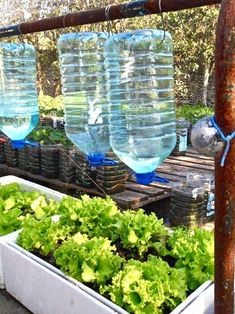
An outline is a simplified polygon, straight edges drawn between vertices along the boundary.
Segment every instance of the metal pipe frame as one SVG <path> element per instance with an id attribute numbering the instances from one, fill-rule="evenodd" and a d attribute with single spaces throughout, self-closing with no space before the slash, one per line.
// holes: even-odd
<path id="1" fill-rule="evenodd" d="M 221 0 L 146 0 L 139 0 L 128 3 L 115 5 L 111 5 L 107 7 L 98 8 L 76 12 L 77 13 L 69 13 L 66 15 L 48 18 L 30 22 L 26 22 L 19 24 L 0 28 L 0 38 L 9 37 L 22 34 L 29 34 L 44 31 L 69 27 L 90 24 L 107 21 L 107 12 L 108 14 L 108 20 L 115 20 L 159 13 L 166 12 L 175 11 L 197 7 L 216 4 L 221 2 Z"/>
<path id="2" fill-rule="evenodd" d="M 216 184 L 215 189 L 215 283 L 215 314 L 234 314 L 234 260 L 235 238 L 235 138 L 231 143 L 224 167 L 220 166 L 221 153 L 215 159 L 215 180 Z M 216 80 L 215 84 L 216 90 L 215 118 L 219 126 L 225 135 L 228 135 L 235 131 L 235 0 L 223 0 L 221 5 L 219 18 L 218 20 L 216 33 L 215 68 Z"/>
<path id="3" fill-rule="evenodd" d="M 215 179 L 216 183 L 215 212 L 215 314 L 234 314 L 234 268 L 235 222 L 235 139 L 232 139 L 231 146 L 224 167 L 220 167 L 220 153 L 215 159 Z M 16 25 L 0 28 L 0 38 L 9 37 L 22 34 L 26 34 L 68 27 L 95 23 L 133 17 L 180 10 L 220 3 L 222 0 L 141 0 L 128 3 L 99 8 L 72 13 L 62 16 L 54 17 L 31 22 L 27 22 Z M 223 0 L 217 26 L 216 37 L 215 67 L 216 75 L 216 95 L 215 116 L 218 124 L 225 135 L 231 134 L 235 129 L 235 0 Z"/>

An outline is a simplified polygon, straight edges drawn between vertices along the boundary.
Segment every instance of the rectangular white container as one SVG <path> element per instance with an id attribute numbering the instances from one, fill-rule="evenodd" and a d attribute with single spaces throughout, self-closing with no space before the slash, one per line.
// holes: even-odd
<path id="1" fill-rule="evenodd" d="M 85 285 L 65 275 L 59 270 L 38 257 L 23 249 L 13 242 L 2 244 L 2 252 L 4 272 L 6 286 L 6 290 L 32 312 L 36 314 L 101 314 L 112 313 L 129 314 L 124 310 Z M 207 281 L 196 290 L 183 302 L 170 313 L 172 314 L 213 314 L 214 290 L 214 285 L 211 281 Z"/>
<path id="2" fill-rule="evenodd" d="M 33 183 L 23 179 L 13 176 L 9 175 L 11 176 L 0 177 L 0 185 L 4 185 L 9 184 L 15 182 L 19 184 L 21 188 L 22 191 L 32 191 L 36 190 L 44 194 L 47 198 L 48 199 L 53 199 L 59 201 L 61 201 L 65 194 L 60 193 L 51 189 L 44 187 L 38 184 Z M 15 239 L 18 234 L 18 230 L 14 232 L 4 236 L 0 236 L 0 289 L 4 289 L 4 282 L 2 265 L 1 252 L 1 244 L 13 240 L 11 239 Z"/>
<path id="3" fill-rule="evenodd" d="M 7 291 L 34 313 L 41 314 L 75 314 L 79 313 L 86 314 L 99 314 L 113 313 L 128 314 L 124 310 L 100 295 L 91 289 L 71 278 L 67 277 L 57 269 L 44 261 L 15 244 L 19 231 L 17 231 L 6 236 L 2 237 L 2 241 L 0 241 L 0 272 L 1 288 L 6 287 Z M 7 176 L 0 178 L 0 184 L 7 184 L 15 182 L 20 184 L 21 190 L 26 191 L 38 191 L 44 194 L 47 199 L 53 199 L 60 202 L 66 195 L 48 188 L 14 176 Z"/>
<path id="4" fill-rule="evenodd" d="M 197 289 L 184 301 L 171 312 L 171 314 L 214 314 L 214 284 L 213 282 L 208 280 Z"/>
<path id="5" fill-rule="evenodd" d="M 4 289 L 5 287 L 3 271 L 2 258 L 2 245 L 3 243 L 7 243 L 7 242 L 15 240 L 16 236 L 17 238 L 18 232 L 18 231 L 11 233 L 7 235 L 3 236 L 0 237 L 0 289 Z"/>
<path id="6" fill-rule="evenodd" d="M 21 248 L 13 243 L 4 243 L 2 246 L 2 258 L 6 290 L 14 297 L 32 312 L 36 314 L 115 314 L 113 313 L 127 314 L 127 312 L 89 288 L 75 280 L 69 280 L 64 274 L 54 267 Z"/>
<path id="7" fill-rule="evenodd" d="M 128 314 L 126 311 L 83 284 L 69 277 L 53 266 L 15 244 L 18 232 L 9 235 L 7 240 L 0 244 L 0 254 L 2 254 L 2 267 L 7 291 L 32 312 L 36 314 L 102 314 L 111 313 Z M 170 313 L 172 314 L 213 314 L 213 289 L 214 285 L 211 281 L 207 281 L 195 291 L 183 302 Z M 65 195 L 63 194 L 30 182 L 9 175 L 4 181 L 8 183 L 13 182 L 19 182 L 25 191 L 37 190 L 43 193 L 49 198 L 60 201 Z"/>

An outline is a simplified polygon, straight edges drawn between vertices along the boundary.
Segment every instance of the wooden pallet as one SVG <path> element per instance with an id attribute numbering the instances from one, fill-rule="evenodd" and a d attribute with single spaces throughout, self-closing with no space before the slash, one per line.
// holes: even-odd
<path id="1" fill-rule="evenodd" d="M 214 169 L 214 163 L 212 158 L 199 155 L 193 150 L 189 149 L 185 156 L 171 156 L 165 160 L 165 161 L 162 165 L 158 167 L 157 171 L 159 175 L 171 181 L 167 184 L 164 184 L 155 182 L 147 186 L 136 183 L 134 179 L 126 182 L 125 187 L 125 191 L 111 195 L 111 196 L 121 208 L 125 209 L 129 208 L 132 209 L 136 209 L 144 206 L 153 204 L 156 209 L 158 202 L 169 201 L 165 204 L 169 204 L 172 186 L 176 184 L 179 184 L 186 180 L 186 177 L 189 172 L 199 173 L 205 175 L 212 176 Z M 50 179 L 42 176 L 29 173 L 18 168 L 9 167 L 4 164 L 0 164 L 0 172 L 3 176 L 9 174 L 18 176 L 38 183 L 68 194 L 74 194 L 77 192 L 86 193 L 90 195 L 100 196 L 104 196 L 104 193 L 98 190 L 98 188 L 89 188 L 77 185 L 78 184 L 68 184 L 63 182 L 58 179 Z"/>
<path id="2" fill-rule="evenodd" d="M 158 167 L 157 171 L 159 175 L 164 177 L 170 180 L 170 186 L 174 185 L 178 183 L 181 183 L 185 181 L 188 173 L 194 173 L 199 174 L 205 177 L 211 178 L 214 174 L 214 162 L 213 158 L 200 155 L 195 151 L 189 148 L 184 156 L 171 156 L 165 160 L 165 161 L 162 165 Z"/>
<path id="3" fill-rule="evenodd" d="M 170 197 L 170 193 L 162 188 L 156 187 L 152 187 L 141 185 L 131 182 L 127 182 L 125 191 L 111 195 L 111 196 L 117 203 L 121 208 L 126 209 L 126 208 L 135 209 L 139 208 L 147 204 L 161 200 Z M 24 178 L 29 180 L 46 186 L 64 193 L 71 194 L 73 195 L 77 192 L 86 193 L 90 195 L 97 196 L 104 196 L 104 194 L 96 188 L 89 188 L 73 184 L 64 183 L 58 179 L 52 179 L 46 178 L 40 175 L 36 175 L 22 170 L 18 168 L 9 167 L 3 164 L 0 164 L 0 171 L 1 175 L 13 175 Z"/>

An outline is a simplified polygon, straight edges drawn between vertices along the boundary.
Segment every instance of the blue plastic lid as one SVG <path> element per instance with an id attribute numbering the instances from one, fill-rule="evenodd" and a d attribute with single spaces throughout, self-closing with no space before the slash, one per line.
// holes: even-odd
<path id="1" fill-rule="evenodd" d="M 12 140 L 11 142 L 12 146 L 14 149 L 19 148 L 19 149 L 24 147 L 25 145 L 25 141 L 23 140 Z"/>
<path id="2" fill-rule="evenodd" d="M 91 154 L 93 155 L 88 155 L 87 158 L 91 165 L 92 166 L 99 166 L 103 164 L 103 161 L 105 157 L 104 154 Z"/>
<path id="3" fill-rule="evenodd" d="M 25 144 L 29 145 L 33 147 L 39 147 L 40 145 L 40 144 L 36 142 L 26 141 L 25 140 Z"/>
<path id="4" fill-rule="evenodd" d="M 137 183 L 145 185 L 147 185 L 153 182 L 169 183 L 169 181 L 167 179 L 157 176 L 155 172 L 153 171 L 154 172 L 142 173 L 135 173 Z"/>
<path id="5" fill-rule="evenodd" d="M 90 163 L 90 165 L 94 167 L 106 165 L 116 165 L 118 162 L 114 160 L 107 158 L 106 158 L 104 154 L 91 154 L 93 155 L 88 155 L 87 158 Z"/>
<path id="6" fill-rule="evenodd" d="M 30 145 L 34 147 L 38 147 L 39 145 L 38 143 L 34 142 L 27 141 L 23 140 L 11 140 L 11 143 L 14 149 L 21 149 L 25 147 L 25 145 Z"/>

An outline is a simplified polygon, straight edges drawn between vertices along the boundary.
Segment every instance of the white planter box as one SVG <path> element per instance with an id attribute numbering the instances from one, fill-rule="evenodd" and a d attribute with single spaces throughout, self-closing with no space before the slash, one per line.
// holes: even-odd
<path id="1" fill-rule="evenodd" d="M 7 176 L 3 177 L 0 177 L 0 185 L 4 185 L 9 184 L 15 182 L 19 184 L 21 188 L 22 191 L 32 191 L 36 190 L 44 194 L 47 198 L 48 199 L 53 199 L 57 201 L 61 201 L 65 194 L 63 194 L 53 190 L 31 182 L 14 176 Z M 3 289 L 4 287 L 3 269 L 2 265 L 1 252 L 2 243 L 5 243 L 14 239 L 17 237 L 18 231 L 17 231 L 15 232 L 14 232 L 4 236 L 0 236 L 0 289 Z"/>
<path id="2" fill-rule="evenodd" d="M 5 288 L 4 279 L 3 271 L 2 258 L 2 244 L 5 243 L 9 242 L 13 240 L 17 237 L 18 233 L 18 231 L 17 231 L 15 232 L 14 232 L 4 236 L 0 236 L 0 289 L 4 289 Z"/>
<path id="3" fill-rule="evenodd" d="M 127 314 L 127 312 L 91 289 L 83 284 L 65 275 L 59 270 L 31 253 L 26 251 L 13 242 L 2 244 L 2 255 L 5 281 L 7 291 L 31 311 L 36 314 L 97 314 L 114 313 Z M 211 281 L 207 281 L 196 290 L 183 302 L 170 313 L 172 314 L 213 314 L 214 290 L 214 285 Z"/>
<path id="4" fill-rule="evenodd" d="M 2 268 L 7 291 L 32 312 L 36 314 L 102 314 L 111 313 L 128 314 L 127 312 L 91 289 L 83 284 L 65 275 L 59 270 L 43 260 L 23 249 L 15 243 L 18 233 L 18 231 L 7 236 L 5 240 L 0 243 L 0 254 L 2 254 L 2 265 L 0 259 L 0 280 Z M 170 313 L 172 314 L 213 314 L 214 290 L 214 286 L 211 281 L 207 281 L 195 291 L 183 302 Z M 13 182 L 19 182 L 23 190 L 29 191 L 34 190 L 38 190 L 48 197 L 59 201 L 66 195 L 13 176 L 3 177 L 5 184 Z"/>
<path id="5" fill-rule="evenodd" d="M 12 183 L 18 183 L 20 186 L 22 191 L 38 191 L 44 194 L 48 200 L 51 199 L 53 199 L 57 201 L 61 201 L 63 197 L 67 196 L 66 195 L 51 189 L 35 183 L 31 182 L 15 176 L 11 175 L 8 176 L 0 177 L 0 184 L 3 185 L 9 184 Z"/>
<path id="6" fill-rule="evenodd" d="M 100 314 L 113 313 L 128 314 L 124 310 L 100 295 L 91 289 L 71 278 L 67 277 L 57 269 L 44 261 L 15 244 L 19 231 L 17 231 L 1 238 L 5 240 L 0 243 L 0 277 L 2 284 L 2 288 L 5 286 L 8 292 L 35 314 Z M 22 191 L 32 191 L 36 190 L 44 194 L 47 199 L 53 199 L 60 202 L 66 195 L 48 188 L 14 176 L 7 176 L 0 178 L 0 184 L 6 184 L 16 182 L 20 184 Z"/>
<path id="7" fill-rule="evenodd" d="M 32 312 L 36 314 L 115 314 L 113 313 L 128 314 L 124 310 L 84 285 L 74 280 L 70 280 L 61 272 L 54 267 L 40 259 L 13 243 L 4 243 L 2 246 L 2 258 L 6 290 L 14 297 Z"/>
<path id="8" fill-rule="evenodd" d="M 207 281 L 203 284 L 196 290 L 183 302 L 172 311 L 171 314 L 214 314 L 214 283 L 211 281 Z"/>

